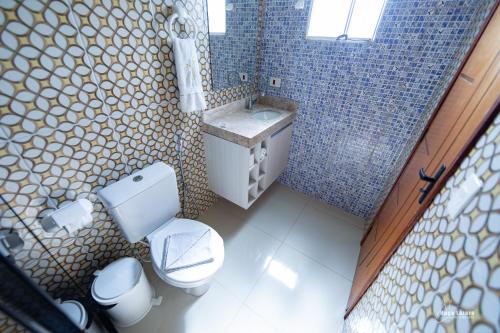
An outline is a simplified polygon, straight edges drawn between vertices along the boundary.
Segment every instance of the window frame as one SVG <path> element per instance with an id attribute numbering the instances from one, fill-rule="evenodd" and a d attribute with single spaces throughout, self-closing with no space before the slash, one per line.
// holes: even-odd
<path id="1" fill-rule="evenodd" d="M 343 34 L 339 36 L 335 37 L 319 36 L 310 36 L 309 32 L 311 20 L 311 16 L 313 7 L 316 0 L 312 0 L 311 5 L 309 11 L 307 28 L 306 35 L 306 39 L 313 40 L 336 41 L 341 41 L 363 42 L 374 41 L 376 37 L 381 19 L 386 6 L 387 0 L 383 0 L 383 4 L 378 17 L 375 27 L 373 35 L 369 38 L 350 37 L 347 33 L 352 17 L 354 10 L 355 5 L 357 0 L 351 0 L 351 5 L 348 14 Z M 344 35 L 348 37 L 344 39 L 339 37 Z"/>
<path id="2" fill-rule="evenodd" d="M 227 4 L 226 0 L 224 0 L 224 18 L 225 22 L 224 26 L 225 30 L 224 32 L 211 32 L 210 29 L 210 17 L 208 8 L 209 4 L 209 0 L 205 0 L 206 5 L 207 9 L 207 21 L 208 33 L 209 35 L 220 36 L 225 36 L 227 33 L 227 10 L 226 8 Z"/>

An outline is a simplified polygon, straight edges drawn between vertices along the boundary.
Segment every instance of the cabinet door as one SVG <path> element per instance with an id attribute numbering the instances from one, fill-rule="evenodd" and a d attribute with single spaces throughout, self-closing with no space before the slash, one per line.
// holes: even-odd
<path id="1" fill-rule="evenodd" d="M 266 187 L 272 184 L 276 180 L 286 167 L 288 161 L 288 157 L 290 146 L 292 131 L 292 124 L 289 124 L 288 126 L 282 129 L 271 135 L 270 143 L 268 149 L 268 169 L 266 179 Z"/>

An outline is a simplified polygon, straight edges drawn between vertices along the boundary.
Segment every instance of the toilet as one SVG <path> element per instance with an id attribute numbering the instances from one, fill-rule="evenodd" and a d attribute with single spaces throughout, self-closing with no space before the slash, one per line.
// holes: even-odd
<path id="1" fill-rule="evenodd" d="M 98 191 L 97 195 L 117 223 L 127 241 L 134 244 L 147 237 L 150 247 L 150 253 L 152 266 L 156 274 L 166 283 L 182 289 L 187 293 L 196 296 L 201 296 L 209 289 L 210 283 L 214 275 L 222 266 L 224 259 L 224 247 L 223 240 L 215 230 L 199 221 L 175 217 L 180 211 L 180 204 L 175 172 L 173 168 L 160 161 Z M 208 229 L 212 232 L 209 245 L 214 260 L 210 263 L 176 271 L 167 274 L 161 268 L 165 240 L 168 235 Z"/>

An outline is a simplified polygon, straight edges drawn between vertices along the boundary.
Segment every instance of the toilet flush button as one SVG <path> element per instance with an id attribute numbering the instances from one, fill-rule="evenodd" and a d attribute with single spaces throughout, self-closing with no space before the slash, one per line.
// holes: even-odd
<path id="1" fill-rule="evenodd" d="M 139 175 L 135 176 L 134 175 L 133 180 L 134 182 L 138 182 L 142 180 L 143 178 L 143 176 Z"/>

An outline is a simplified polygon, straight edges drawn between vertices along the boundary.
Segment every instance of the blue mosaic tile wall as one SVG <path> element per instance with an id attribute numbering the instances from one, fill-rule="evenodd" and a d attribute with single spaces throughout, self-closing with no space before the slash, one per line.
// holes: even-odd
<path id="1" fill-rule="evenodd" d="M 214 89 L 218 90 L 240 85 L 238 73 L 243 72 L 248 72 L 248 84 L 253 83 L 255 79 L 257 34 L 258 30 L 259 0 L 235 0 L 227 3 L 233 4 L 234 8 L 232 11 L 226 11 L 226 34 L 222 35 L 214 34 L 210 34 L 210 44 L 212 75 Z"/>
<path id="2" fill-rule="evenodd" d="M 388 0 L 374 42 L 332 41 L 305 39 L 312 0 L 306 0 L 305 10 L 294 10 L 295 0 L 268 0 L 265 4 L 265 23 L 261 54 L 260 90 L 269 95 L 277 95 L 299 101 L 300 111 L 295 124 L 288 167 L 279 180 L 293 188 L 369 220 L 392 184 L 389 179 L 397 174 L 434 107 L 483 22 L 477 18 L 481 10 L 493 4 L 494 0 L 445 1 L 441 0 Z M 268 85 L 270 77 L 282 77 L 282 88 L 273 88 Z"/>

